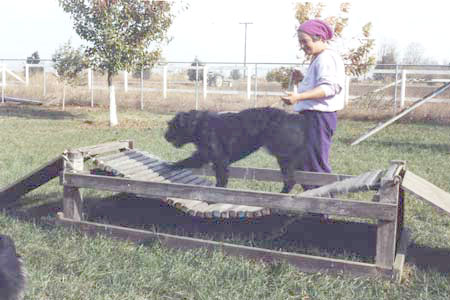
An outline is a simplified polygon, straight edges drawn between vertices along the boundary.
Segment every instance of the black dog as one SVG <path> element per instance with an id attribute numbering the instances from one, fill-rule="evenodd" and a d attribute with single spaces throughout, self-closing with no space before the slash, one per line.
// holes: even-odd
<path id="1" fill-rule="evenodd" d="M 168 129 L 165 135 L 166 140 L 178 148 L 188 143 L 194 143 L 198 149 L 191 157 L 174 163 L 175 168 L 198 168 L 212 161 L 216 176 L 216 186 L 225 187 L 228 182 L 228 165 L 245 157 L 262 147 L 267 148 L 270 153 L 276 157 L 282 173 L 284 185 L 281 192 L 288 193 L 295 184 L 294 173 L 302 164 L 305 139 L 305 121 L 303 116 L 298 114 L 290 114 L 276 108 L 265 107 L 244 110 L 238 113 L 217 114 L 206 111 L 199 111 L 179 112 L 168 124 Z"/>
<path id="2" fill-rule="evenodd" d="M 23 299 L 23 294 L 25 286 L 25 276 L 23 271 L 22 264 L 20 257 L 16 253 L 16 249 L 13 240 L 8 236 L 4 235 L 0 235 L 0 300 L 18 300 Z"/>

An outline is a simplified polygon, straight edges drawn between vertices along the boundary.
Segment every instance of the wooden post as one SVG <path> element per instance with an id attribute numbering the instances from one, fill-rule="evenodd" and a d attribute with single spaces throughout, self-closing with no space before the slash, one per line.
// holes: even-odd
<path id="1" fill-rule="evenodd" d="M 63 208 L 64 216 L 77 221 L 82 221 L 83 217 L 82 213 L 83 203 L 82 195 L 80 189 L 76 187 L 63 186 Z M 68 171 L 76 172 L 83 171 L 84 166 L 84 162 L 82 152 L 69 150 L 67 154 L 67 160 L 64 164 L 64 169 Z"/>
<path id="2" fill-rule="evenodd" d="M 395 257 L 397 228 L 397 216 L 394 220 L 378 220 L 377 234 L 375 263 L 378 268 L 387 269 L 392 269 L 393 267 Z M 403 168 L 394 162 L 388 169 L 381 181 L 380 192 L 380 203 L 398 204 L 400 180 L 399 181 L 398 174 L 399 170 Z"/>

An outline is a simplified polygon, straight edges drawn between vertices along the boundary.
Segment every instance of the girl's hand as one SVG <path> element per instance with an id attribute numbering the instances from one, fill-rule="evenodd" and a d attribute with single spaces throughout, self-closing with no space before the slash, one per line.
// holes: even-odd
<path id="1" fill-rule="evenodd" d="M 281 102 L 282 100 L 284 104 L 288 105 L 292 105 L 296 103 L 296 94 L 289 92 L 288 92 L 286 96 L 282 96 L 281 98 Z"/>

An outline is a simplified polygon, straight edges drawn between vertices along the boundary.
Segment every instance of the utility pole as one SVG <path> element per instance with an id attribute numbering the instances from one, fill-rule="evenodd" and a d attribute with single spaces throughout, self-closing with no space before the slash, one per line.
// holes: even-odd
<path id="1" fill-rule="evenodd" d="M 244 77 L 245 79 L 246 71 L 246 51 L 247 35 L 247 25 L 252 24 L 254 23 L 250 22 L 240 22 L 239 24 L 245 25 L 245 33 L 244 50 Z"/>

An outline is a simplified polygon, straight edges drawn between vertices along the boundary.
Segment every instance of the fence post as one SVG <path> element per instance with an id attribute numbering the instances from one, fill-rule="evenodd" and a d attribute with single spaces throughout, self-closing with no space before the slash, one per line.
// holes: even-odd
<path id="1" fill-rule="evenodd" d="M 208 79 L 207 74 L 208 74 L 207 67 L 205 64 L 203 67 L 203 99 L 206 100 L 207 94 L 207 83 Z"/>
<path id="2" fill-rule="evenodd" d="M 166 65 L 164 66 L 163 67 L 163 99 L 166 99 L 167 97 L 167 79 L 168 81 L 167 76 L 167 65 Z"/>
<path id="3" fill-rule="evenodd" d="M 349 94 L 350 80 L 350 76 L 345 76 L 345 80 L 344 95 L 344 106 L 347 106 L 349 102 Z"/>
<path id="4" fill-rule="evenodd" d="M 251 96 L 251 80 L 250 67 L 248 66 L 244 67 L 246 68 L 247 76 L 247 100 L 250 100 Z"/>
<path id="5" fill-rule="evenodd" d="M 92 81 L 91 83 L 92 79 L 92 70 L 93 69 L 89 68 L 87 70 L 87 80 L 89 92 L 92 88 L 92 83 L 91 85 Z"/>
<path id="6" fill-rule="evenodd" d="M 91 107 L 94 107 L 94 100 L 93 96 L 94 90 L 94 76 L 93 71 L 94 70 L 90 69 L 88 71 L 89 83 L 87 84 L 89 84 L 91 99 Z"/>
<path id="7" fill-rule="evenodd" d="M 110 126 L 113 127 L 117 125 L 118 123 L 117 110 L 115 92 L 115 86 L 113 85 L 112 84 L 109 88 L 110 106 L 109 108 L 110 112 Z"/>
<path id="8" fill-rule="evenodd" d="M 144 86 L 143 82 L 144 78 L 144 67 L 141 67 L 140 85 L 141 91 L 141 96 L 140 107 L 142 111 L 144 108 L 143 94 L 144 90 Z"/>
<path id="9" fill-rule="evenodd" d="M 128 91 L 128 73 L 125 69 L 125 71 L 123 71 L 124 81 L 124 92 L 127 93 Z"/>
<path id="10" fill-rule="evenodd" d="M 406 70 L 404 69 L 402 70 L 401 85 L 400 103 L 400 108 L 403 108 L 405 103 L 406 85 Z"/>
<path id="11" fill-rule="evenodd" d="M 257 76 L 257 70 L 258 68 L 256 63 L 255 65 L 255 89 L 254 102 L 254 106 L 256 109 L 257 103 L 257 95 L 258 91 Z"/>
<path id="12" fill-rule="evenodd" d="M 6 102 L 5 101 L 4 99 L 5 95 L 6 79 L 6 68 L 5 64 L 2 64 L 2 97 L 1 95 L 2 99 L 2 103 Z"/>
<path id="13" fill-rule="evenodd" d="M 43 95 L 45 98 L 46 94 L 46 69 L 44 64 L 43 69 Z"/>
<path id="14" fill-rule="evenodd" d="M 25 85 L 28 86 L 29 84 L 29 64 L 25 64 Z"/>

